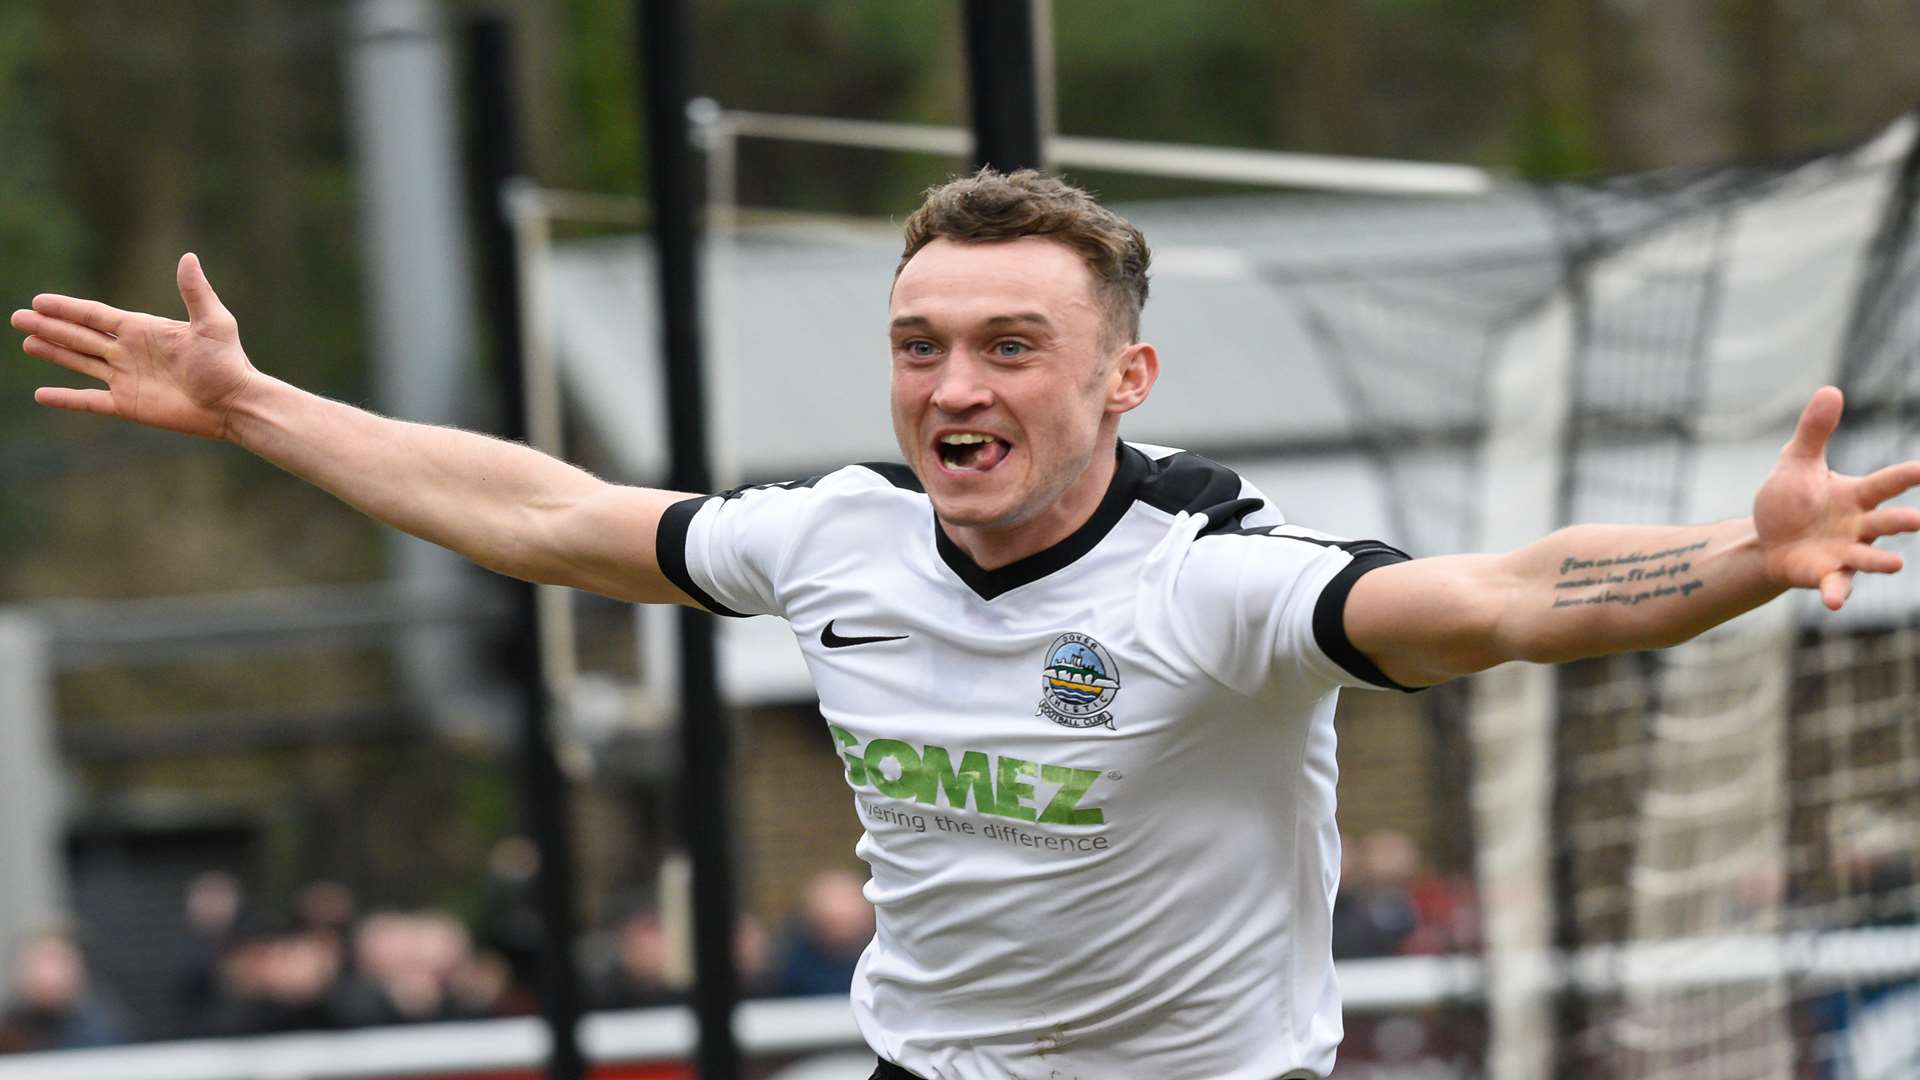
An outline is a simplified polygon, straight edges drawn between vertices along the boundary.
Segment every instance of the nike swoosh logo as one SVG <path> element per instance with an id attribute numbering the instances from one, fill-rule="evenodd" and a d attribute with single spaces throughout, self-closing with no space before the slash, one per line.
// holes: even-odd
<path id="1" fill-rule="evenodd" d="M 878 636 L 857 636 L 849 637 L 836 634 L 833 627 L 836 620 L 830 620 L 820 634 L 820 641 L 826 648 L 834 649 L 906 639 L 910 635 Z"/>

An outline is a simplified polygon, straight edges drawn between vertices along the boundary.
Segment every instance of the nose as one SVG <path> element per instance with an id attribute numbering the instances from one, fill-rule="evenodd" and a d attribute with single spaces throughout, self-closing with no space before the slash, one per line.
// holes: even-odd
<path id="1" fill-rule="evenodd" d="M 931 397 L 931 403 L 942 412 L 953 414 L 963 413 L 991 405 L 994 399 L 983 363 L 971 353 L 963 349 L 954 349 L 941 365 Z"/>

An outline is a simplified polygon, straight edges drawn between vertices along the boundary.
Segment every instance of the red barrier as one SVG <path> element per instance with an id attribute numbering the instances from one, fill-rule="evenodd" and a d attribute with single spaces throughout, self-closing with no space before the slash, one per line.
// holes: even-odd
<path id="1" fill-rule="evenodd" d="M 589 1074 L 590 1080 L 696 1080 L 696 1073 L 690 1065 L 679 1063 L 629 1064 L 592 1067 Z M 411 1077 L 407 1080 L 546 1080 L 545 1072 L 510 1071 L 479 1073 L 439 1074 L 429 1077 Z"/>

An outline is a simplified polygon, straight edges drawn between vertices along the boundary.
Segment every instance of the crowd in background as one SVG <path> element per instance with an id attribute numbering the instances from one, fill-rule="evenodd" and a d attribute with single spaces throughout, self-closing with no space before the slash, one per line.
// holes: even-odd
<path id="1" fill-rule="evenodd" d="M 0 1053 L 100 1047 L 143 1039 L 242 1036 L 528 1015 L 537 1011 L 539 922 L 528 889 L 494 888 L 481 915 L 469 924 L 442 910 L 362 909 L 353 891 L 336 882 L 313 882 L 299 889 L 289 912 L 272 912 L 250 903 L 240 882 L 227 873 L 205 872 L 192 880 L 185 893 L 173 970 L 174 1016 L 134 1016 L 86 962 L 82 934 L 72 927 L 52 927 L 14 944 L 5 1010 L 0 1013 Z M 873 914 L 861 892 L 861 878 L 842 870 L 815 875 L 785 926 L 772 935 L 749 915 L 739 918 L 736 954 L 743 994 L 759 997 L 848 993 L 856 960 L 873 932 Z M 584 937 L 580 953 L 590 1009 L 625 1009 L 674 1004 L 686 995 L 685 960 L 676 966 L 660 911 L 650 903 L 634 901 Z M 506 848 L 495 861 L 525 859 L 525 849 Z"/>
<path id="2" fill-rule="evenodd" d="M 1464 877 L 1443 875 L 1427 865 L 1412 838 L 1399 830 L 1385 829 L 1357 838 L 1341 836 L 1341 885 L 1332 914 L 1332 949 L 1336 960 L 1479 951 L 1479 910 L 1473 883 Z"/>
<path id="3" fill-rule="evenodd" d="M 0 1053 L 104 1046 L 145 1038 L 238 1036 L 526 1015 L 537 1011 L 539 920 L 529 890 L 535 859 L 530 845 L 516 839 L 495 850 L 483 912 L 470 924 L 440 910 L 361 909 L 359 898 L 340 882 L 316 881 L 301 887 L 283 914 L 251 904 L 240 881 L 225 872 L 202 873 L 186 887 L 174 962 L 176 1016 L 133 1016 L 89 969 L 77 931 L 51 928 L 18 943 L 13 951 L 7 1009 L 0 1016 Z M 1479 917 L 1470 884 L 1432 872 L 1409 837 L 1388 829 L 1343 842 L 1343 884 L 1333 911 L 1333 952 L 1342 959 L 1476 950 Z M 776 934 L 746 915 L 738 920 L 736 960 L 743 995 L 757 997 L 845 994 L 875 923 L 858 875 L 828 870 L 809 880 L 799 904 Z M 652 903 L 632 902 L 587 936 L 580 953 L 591 1009 L 628 1009 L 678 1003 L 686 993 L 685 962 L 675 963 L 669 928 Z"/>

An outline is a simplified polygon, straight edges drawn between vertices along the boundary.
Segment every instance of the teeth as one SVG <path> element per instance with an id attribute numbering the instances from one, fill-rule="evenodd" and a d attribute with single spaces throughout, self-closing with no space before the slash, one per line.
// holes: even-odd
<path id="1" fill-rule="evenodd" d="M 949 445 L 969 445 L 990 442 L 993 437 L 978 433 L 957 433 L 941 437 L 940 442 Z"/>

